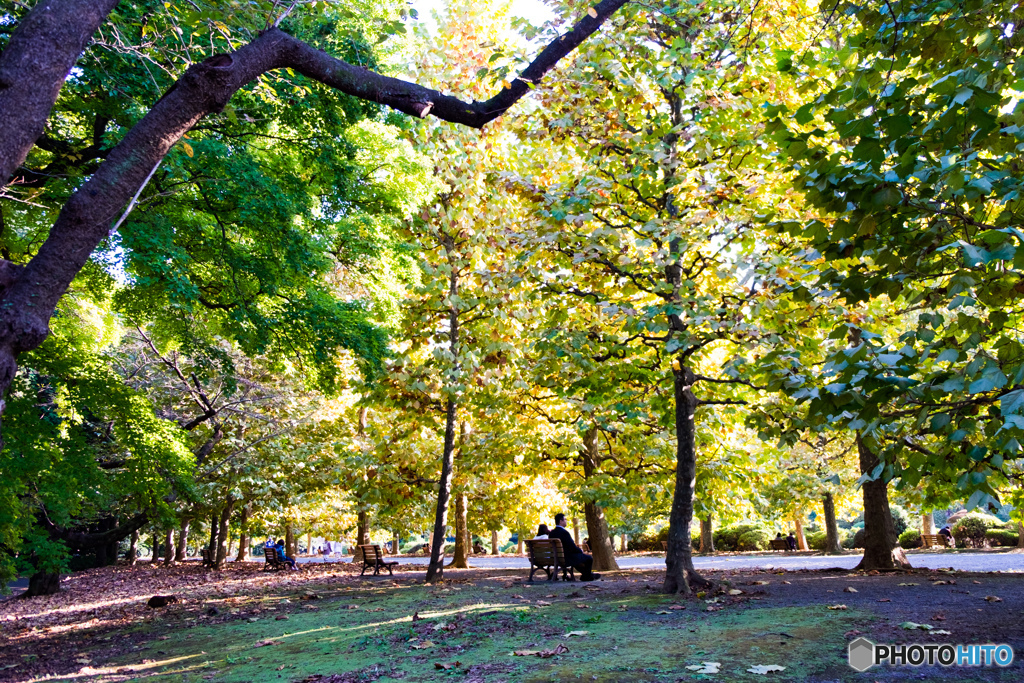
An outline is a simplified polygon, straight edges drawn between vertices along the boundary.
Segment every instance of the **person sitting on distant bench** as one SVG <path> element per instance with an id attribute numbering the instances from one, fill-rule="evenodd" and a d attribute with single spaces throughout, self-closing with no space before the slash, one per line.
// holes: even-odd
<path id="1" fill-rule="evenodd" d="M 581 572 L 581 581 L 592 581 L 598 579 L 600 575 L 592 571 L 593 559 L 591 555 L 584 553 L 575 543 L 571 535 L 566 529 L 566 520 L 563 512 L 555 515 L 555 527 L 549 531 L 549 538 L 559 540 L 562 546 L 565 560 L 568 564 Z"/>
<path id="2" fill-rule="evenodd" d="M 549 538 L 549 530 L 546 524 L 539 524 L 537 535 L 531 540 L 544 540 Z"/>
<path id="3" fill-rule="evenodd" d="M 480 540 L 478 538 L 473 545 L 473 554 L 487 554 Z"/>
<path id="4" fill-rule="evenodd" d="M 948 525 L 943 527 L 939 530 L 938 534 L 946 537 L 948 543 L 952 546 L 952 537 L 950 528 Z"/>
<path id="5" fill-rule="evenodd" d="M 795 536 L 793 532 L 790 532 L 786 539 L 788 546 L 790 550 L 797 550 L 797 541 Z"/>
<path id="6" fill-rule="evenodd" d="M 275 549 L 279 560 L 288 563 L 293 570 L 298 570 L 297 564 L 293 558 L 289 557 L 285 554 L 284 541 L 283 539 L 279 539 L 274 549 Z"/>

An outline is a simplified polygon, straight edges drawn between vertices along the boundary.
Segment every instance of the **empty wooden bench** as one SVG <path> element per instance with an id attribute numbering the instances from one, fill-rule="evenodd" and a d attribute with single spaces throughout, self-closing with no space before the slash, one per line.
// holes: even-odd
<path id="1" fill-rule="evenodd" d="M 788 541 L 784 538 L 780 539 L 776 538 L 770 540 L 770 549 L 774 551 L 789 551 L 790 547 Z"/>
<path id="2" fill-rule="evenodd" d="M 550 581 L 557 581 L 561 570 L 563 581 L 575 581 L 574 569 L 566 563 L 562 546 L 560 541 L 556 539 L 535 539 L 525 541 L 531 566 L 530 576 L 528 581 L 532 582 L 535 572 L 539 570 L 544 571 Z"/>
<path id="3" fill-rule="evenodd" d="M 388 562 L 384 560 L 380 545 L 360 545 L 359 548 L 361 552 L 363 565 L 361 575 L 364 575 L 367 570 L 372 568 L 374 575 L 379 575 L 381 569 L 386 568 L 391 576 L 393 573 L 392 568 L 397 565 L 397 561 Z"/>
<path id="4" fill-rule="evenodd" d="M 949 538 L 943 534 L 922 534 L 921 536 L 922 548 L 939 547 L 944 548 L 952 545 Z"/>

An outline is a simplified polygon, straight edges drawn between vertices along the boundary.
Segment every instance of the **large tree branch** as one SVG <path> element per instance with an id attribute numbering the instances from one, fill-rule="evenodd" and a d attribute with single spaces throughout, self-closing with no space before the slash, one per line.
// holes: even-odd
<path id="1" fill-rule="evenodd" d="M 29 152 L 43 131 L 54 102 L 72 67 L 93 34 L 119 0 L 40 0 L 21 20 L 0 56 L 0 181 L 0 187 L 6 185 L 15 171 L 25 160 Z"/>
<path id="2" fill-rule="evenodd" d="M 479 127 L 501 115 L 570 52 L 628 0 L 603 0 L 566 34 L 551 42 L 513 84 L 485 102 L 467 103 L 442 93 L 378 74 L 334 58 L 273 27 L 232 54 L 217 55 L 191 67 L 111 151 L 90 179 L 68 200 L 42 247 L 8 289 L 0 319 L 0 337 L 15 354 L 38 346 L 48 334 L 48 321 L 59 299 L 99 243 L 107 236 L 111 225 L 153 169 L 181 137 L 207 115 L 221 111 L 235 92 L 268 71 L 287 67 L 348 94 L 386 105 L 416 116 L 432 115 L 452 122 Z M 3 367 L 0 374 L 12 373 L 13 368 Z M 0 376 L 0 385 L 10 380 Z"/>

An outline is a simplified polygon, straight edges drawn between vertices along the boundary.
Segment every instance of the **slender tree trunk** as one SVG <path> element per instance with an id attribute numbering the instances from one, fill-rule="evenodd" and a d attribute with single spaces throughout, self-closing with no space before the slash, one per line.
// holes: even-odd
<path id="1" fill-rule="evenodd" d="M 453 397 L 449 397 L 446 403 L 446 425 L 442 461 L 441 476 L 439 484 L 437 505 L 431 543 L 431 559 L 427 569 L 426 582 L 432 582 L 443 580 L 443 549 L 446 538 L 448 507 L 453 477 L 453 462 L 455 434 L 455 426 L 457 405 Z"/>
<path id="2" fill-rule="evenodd" d="M 796 532 L 797 546 L 799 550 L 808 550 L 808 547 L 802 523 L 801 515 L 798 513 L 793 519 Z"/>
<path id="3" fill-rule="evenodd" d="M 208 557 L 215 561 L 218 542 L 219 518 L 218 513 L 216 511 L 211 514 L 210 527 L 210 536 L 208 544 Z"/>
<path id="4" fill-rule="evenodd" d="M 131 566 L 135 565 L 137 561 L 138 543 L 140 535 L 138 529 L 132 532 L 127 558 L 127 564 Z"/>
<path id="5" fill-rule="evenodd" d="M 153 532 L 151 560 L 151 564 L 155 564 L 159 561 L 160 541 L 160 537 L 158 529 L 154 529 Z"/>
<path id="6" fill-rule="evenodd" d="M 1018 543 L 1017 547 L 1024 550 L 1024 523 L 1018 522 L 1017 527 L 1018 525 Z"/>
<path id="7" fill-rule="evenodd" d="M 226 562 L 228 554 L 228 546 L 227 548 L 229 524 L 231 514 L 235 501 L 229 497 L 219 516 L 218 524 L 215 566 L 218 569 L 222 569 Z"/>
<path id="8" fill-rule="evenodd" d="M 701 553 L 707 555 L 715 552 L 713 537 L 713 513 L 708 513 L 705 519 L 700 519 L 701 539 Z"/>
<path id="9" fill-rule="evenodd" d="M 499 555 L 498 534 L 498 530 L 491 530 L 491 554 L 495 556 Z"/>
<path id="10" fill-rule="evenodd" d="M 163 547 L 164 553 L 164 565 L 169 566 L 173 563 L 175 550 L 174 545 L 174 535 L 172 527 L 165 530 Z"/>
<path id="11" fill-rule="evenodd" d="M 667 594 L 690 593 L 692 588 L 710 586 L 710 582 L 700 576 L 695 570 L 692 559 L 692 544 L 690 530 L 693 517 L 693 504 L 696 470 L 696 457 L 694 416 L 698 401 L 691 390 L 696 378 L 691 370 L 681 365 L 678 370 L 673 369 L 677 447 L 677 464 L 674 493 L 670 519 L 666 558 L 666 576 L 663 589 Z"/>
<path id="12" fill-rule="evenodd" d="M 583 506 L 589 539 L 588 543 L 593 560 L 593 571 L 615 571 L 619 569 L 614 554 L 614 546 L 610 537 L 603 508 L 598 505 L 593 501 L 586 501 Z M 592 427 L 584 434 L 582 455 L 584 475 L 584 480 L 590 480 L 597 474 L 598 464 L 599 433 L 597 427 Z"/>
<path id="13" fill-rule="evenodd" d="M 922 512 L 922 535 L 934 535 L 934 524 L 933 515 L 931 511 Z"/>
<path id="14" fill-rule="evenodd" d="M 398 555 L 401 551 L 400 545 L 401 541 L 399 532 L 395 530 L 393 541 L 393 555 Z"/>
<path id="15" fill-rule="evenodd" d="M 627 534 L 623 533 L 620 538 L 620 552 L 623 553 L 627 552 L 628 548 L 628 538 Z"/>
<path id="16" fill-rule="evenodd" d="M 574 541 L 577 546 L 581 545 L 580 540 L 579 526 L 579 522 L 578 518 L 574 516 L 572 519 Z"/>
<path id="17" fill-rule="evenodd" d="M 241 509 L 240 522 L 240 533 L 239 550 L 235 560 L 237 562 L 247 561 L 250 542 L 248 523 L 252 510 L 252 502 L 248 501 Z"/>
<path id="18" fill-rule="evenodd" d="M 187 547 L 190 525 L 190 520 L 186 518 L 181 523 L 178 532 L 177 542 L 175 550 L 175 561 L 180 562 L 187 560 Z"/>
<path id="19" fill-rule="evenodd" d="M 452 562 L 448 566 L 452 568 L 469 568 L 468 561 L 469 549 L 467 541 L 468 536 L 467 529 L 467 503 L 465 493 L 459 492 L 455 497 L 455 543 Z"/>
<path id="20" fill-rule="evenodd" d="M 517 543 L 516 554 L 521 557 L 524 553 L 524 539 L 526 532 L 520 529 L 517 535 Z"/>
<path id="21" fill-rule="evenodd" d="M 910 567 L 902 550 L 897 548 L 898 540 L 891 515 L 887 493 L 887 484 L 881 476 L 873 481 L 866 481 L 862 486 L 864 505 L 864 556 L 856 568 L 867 570 L 895 569 L 899 566 Z M 861 474 L 870 474 L 881 461 L 865 442 L 862 435 L 858 433 L 856 440 L 858 451 Z"/>
<path id="22" fill-rule="evenodd" d="M 842 554 L 842 548 L 840 542 L 833 495 L 829 490 L 823 494 L 822 501 L 824 513 L 826 537 L 826 554 Z"/>

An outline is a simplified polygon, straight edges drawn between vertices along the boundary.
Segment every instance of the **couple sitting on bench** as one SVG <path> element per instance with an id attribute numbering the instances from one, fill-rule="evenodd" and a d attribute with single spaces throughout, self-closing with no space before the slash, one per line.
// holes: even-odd
<path id="1" fill-rule="evenodd" d="M 580 572 L 582 581 L 591 581 L 598 579 L 600 575 L 592 571 L 593 559 L 591 555 L 585 553 L 576 545 L 572 536 L 566 529 L 565 514 L 559 513 L 555 516 L 555 528 L 550 530 L 542 523 L 538 530 L 538 536 L 533 540 L 555 539 L 560 541 L 566 563 Z"/>

